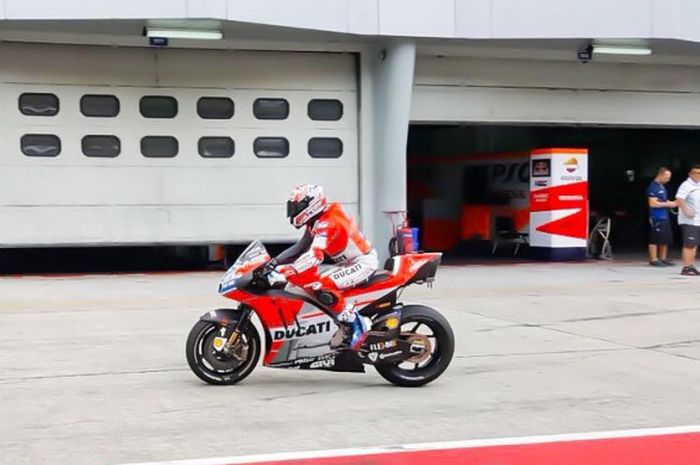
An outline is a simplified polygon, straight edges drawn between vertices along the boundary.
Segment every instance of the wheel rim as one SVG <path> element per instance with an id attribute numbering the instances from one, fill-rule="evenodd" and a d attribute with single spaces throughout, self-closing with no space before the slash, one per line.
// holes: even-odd
<path id="1" fill-rule="evenodd" d="M 417 335 L 421 339 L 425 339 L 430 342 L 429 353 L 423 360 L 416 360 L 408 361 L 400 362 L 395 365 L 402 373 L 408 376 L 417 375 L 421 372 L 429 369 L 436 365 L 439 361 L 440 357 L 441 344 L 439 340 L 440 334 L 436 327 L 440 328 L 437 323 L 432 320 L 420 318 L 412 318 L 402 323 L 400 329 L 402 337 L 410 338 Z"/>
<path id="2" fill-rule="evenodd" d="M 247 347 L 247 355 L 245 359 L 239 360 L 234 357 L 215 350 L 213 345 L 213 341 L 217 334 L 218 325 L 211 325 L 200 334 L 194 347 L 195 359 L 202 370 L 209 375 L 215 377 L 230 377 L 248 368 L 251 362 L 255 350 L 254 341 L 242 332 L 239 337 Z"/>

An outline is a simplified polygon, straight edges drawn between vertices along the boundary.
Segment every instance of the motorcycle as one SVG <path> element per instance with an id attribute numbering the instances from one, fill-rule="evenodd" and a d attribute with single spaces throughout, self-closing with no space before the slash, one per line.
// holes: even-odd
<path id="1" fill-rule="evenodd" d="M 255 368 L 263 351 L 261 337 L 251 318 L 256 313 L 265 332 L 264 366 L 275 368 L 316 369 L 340 372 L 365 372 L 364 365 L 372 365 L 383 378 L 398 386 L 415 387 L 424 385 L 436 379 L 447 369 L 454 353 L 454 334 L 447 320 L 438 311 L 423 305 L 399 303 L 401 291 L 411 284 L 432 284 L 442 257 L 442 253 L 412 253 L 390 257 L 383 270 L 378 271 L 360 286 L 344 291 L 345 300 L 354 303 L 361 315 L 371 318 L 372 326 L 362 346 L 356 352 L 349 348 L 349 330 L 328 307 L 332 302 L 332 293 L 311 292 L 290 283 L 269 284 L 266 267 L 271 258 L 262 242 L 256 241 L 249 245 L 224 275 L 219 285 L 219 294 L 240 303 L 237 308 L 222 308 L 205 313 L 190 331 L 186 345 L 187 361 L 194 374 L 209 384 L 232 385 L 245 379 Z"/>

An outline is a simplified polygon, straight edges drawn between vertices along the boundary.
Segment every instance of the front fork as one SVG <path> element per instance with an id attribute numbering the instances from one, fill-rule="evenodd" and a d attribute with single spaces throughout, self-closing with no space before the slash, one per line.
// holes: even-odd
<path id="1" fill-rule="evenodd" d="M 220 352 L 234 347 L 239 338 L 242 331 L 250 321 L 253 311 L 251 307 L 242 304 L 239 308 L 240 312 L 240 316 L 234 325 L 226 321 L 221 321 L 223 331 L 214 339 L 213 343 L 214 349 Z"/>

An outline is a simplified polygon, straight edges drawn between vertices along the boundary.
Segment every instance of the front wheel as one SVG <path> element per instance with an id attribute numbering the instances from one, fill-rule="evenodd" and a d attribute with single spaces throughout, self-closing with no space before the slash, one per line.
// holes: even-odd
<path id="1" fill-rule="evenodd" d="M 207 383 L 217 385 L 230 385 L 238 383 L 248 376 L 256 366 L 261 354 L 261 346 L 259 334 L 253 324 L 248 323 L 241 333 L 238 340 L 229 351 L 217 351 L 214 347 L 214 340 L 218 335 L 223 326 L 217 323 L 205 321 L 198 321 L 191 330 L 187 339 L 186 348 L 186 355 L 188 364 L 195 375 Z"/>
<path id="2" fill-rule="evenodd" d="M 419 359 L 400 362 L 393 364 L 375 364 L 376 369 L 382 377 L 396 385 L 404 387 L 416 387 L 425 385 L 439 377 L 448 368 L 454 353 L 454 334 L 448 322 L 443 315 L 429 307 L 421 305 L 412 305 L 403 307 L 401 321 L 401 337 L 407 339 L 414 339 L 426 342 L 430 347 L 430 351 Z"/>

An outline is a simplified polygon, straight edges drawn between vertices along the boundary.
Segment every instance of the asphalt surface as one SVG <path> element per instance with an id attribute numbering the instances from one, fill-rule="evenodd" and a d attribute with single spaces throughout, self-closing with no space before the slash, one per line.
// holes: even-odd
<path id="1" fill-rule="evenodd" d="M 206 386 L 190 373 L 183 354 L 187 331 L 202 312 L 229 304 L 215 293 L 220 273 L 147 274 L 0 278 L 0 464 L 95 465 L 360 446 L 699 424 L 700 416 L 700 278 L 678 277 L 678 269 L 654 269 L 637 264 L 600 262 L 583 264 L 533 264 L 441 268 L 435 288 L 415 287 L 404 294 L 404 300 L 422 302 L 442 310 L 453 325 L 457 339 L 456 356 L 450 369 L 435 383 L 420 389 L 393 388 L 370 369 L 367 374 L 341 374 L 258 368 L 243 384 L 227 387 Z"/>

